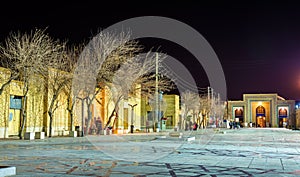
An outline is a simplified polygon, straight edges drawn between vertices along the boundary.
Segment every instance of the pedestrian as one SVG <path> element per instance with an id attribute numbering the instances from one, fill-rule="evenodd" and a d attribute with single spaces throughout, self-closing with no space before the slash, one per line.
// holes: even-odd
<path id="1" fill-rule="evenodd" d="M 199 125 L 195 122 L 193 126 L 193 130 L 197 130 L 198 126 Z"/>
<path id="2" fill-rule="evenodd" d="M 236 129 L 237 127 L 237 122 L 233 122 L 233 129 Z"/>
<path id="3" fill-rule="evenodd" d="M 102 127 L 102 123 L 100 117 L 98 117 L 98 119 L 96 121 L 96 126 L 98 136 L 100 134 L 101 134 Z"/>

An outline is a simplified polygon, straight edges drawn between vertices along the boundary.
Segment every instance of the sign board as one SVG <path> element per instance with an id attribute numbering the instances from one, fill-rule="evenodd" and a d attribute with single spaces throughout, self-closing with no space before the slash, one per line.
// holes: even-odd
<path id="1" fill-rule="evenodd" d="M 22 97 L 18 96 L 10 96 L 10 109 L 21 109 L 22 107 Z"/>

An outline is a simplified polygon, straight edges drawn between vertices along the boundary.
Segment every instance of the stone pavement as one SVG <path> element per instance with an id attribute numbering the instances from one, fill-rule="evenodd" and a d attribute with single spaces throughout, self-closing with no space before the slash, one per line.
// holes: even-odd
<path id="1" fill-rule="evenodd" d="M 166 133 L 160 133 L 116 135 L 79 137 L 75 138 L 65 137 L 48 138 L 44 140 L 0 140 L 0 166 L 16 166 L 17 170 L 17 176 L 40 176 L 44 177 L 61 176 L 126 176 L 152 176 L 156 177 L 165 176 L 254 176 L 300 176 L 300 132 L 285 129 L 273 128 L 268 129 L 264 128 L 246 128 L 244 129 L 223 129 L 220 131 L 215 131 L 211 129 L 200 130 L 196 132 L 185 132 L 182 138 L 171 137 Z M 190 137 L 195 137 L 195 141 L 186 141 Z"/>

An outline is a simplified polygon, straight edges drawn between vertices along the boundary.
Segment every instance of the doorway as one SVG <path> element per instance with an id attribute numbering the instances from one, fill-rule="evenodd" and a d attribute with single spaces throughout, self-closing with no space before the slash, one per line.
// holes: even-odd
<path id="1" fill-rule="evenodd" d="M 21 124 L 21 116 L 22 102 L 22 98 L 21 96 L 11 95 L 10 98 L 10 105 L 8 121 L 8 135 L 11 136 L 18 135 L 19 133 L 20 128 Z"/>
<path id="2" fill-rule="evenodd" d="M 286 128 L 287 127 L 288 119 L 288 108 L 284 107 L 280 107 L 282 108 L 279 108 L 278 112 L 279 118 L 278 123 L 279 127 L 283 128 L 284 127 Z"/>
<path id="3" fill-rule="evenodd" d="M 266 118 L 261 116 L 258 116 L 257 119 L 257 127 L 266 127 Z"/>
<path id="4" fill-rule="evenodd" d="M 10 109 L 9 112 L 9 117 L 8 132 L 9 136 L 14 136 L 19 134 L 21 119 L 20 120 L 21 114 L 21 110 L 17 109 Z"/>
<path id="5" fill-rule="evenodd" d="M 266 118 L 265 114 L 266 116 L 265 112 L 266 112 L 264 107 L 261 105 L 257 107 L 256 110 L 256 127 L 266 127 Z"/>

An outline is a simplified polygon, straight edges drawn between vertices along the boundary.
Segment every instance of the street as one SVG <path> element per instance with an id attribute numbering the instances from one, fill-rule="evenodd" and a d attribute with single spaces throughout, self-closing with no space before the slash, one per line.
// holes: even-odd
<path id="1" fill-rule="evenodd" d="M 5 166 L 15 166 L 17 170 L 17 176 L 43 176 L 47 177 L 54 176 L 158 176 L 262 176 L 300 176 L 300 131 L 294 131 L 286 129 L 274 128 L 242 128 L 240 129 L 222 129 L 218 131 L 211 129 L 183 132 L 183 138 L 174 137 L 170 137 L 168 132 L 154 133 L 145 134 L 141 133 L 124 135 L 108 135 L 81 137 L 74 138 L 68 137 L 59 137 L 47 138 L 43 140 L 0 140 L 0 165 Z M 188 139 L 194 137 L 196 139 Z"/>

